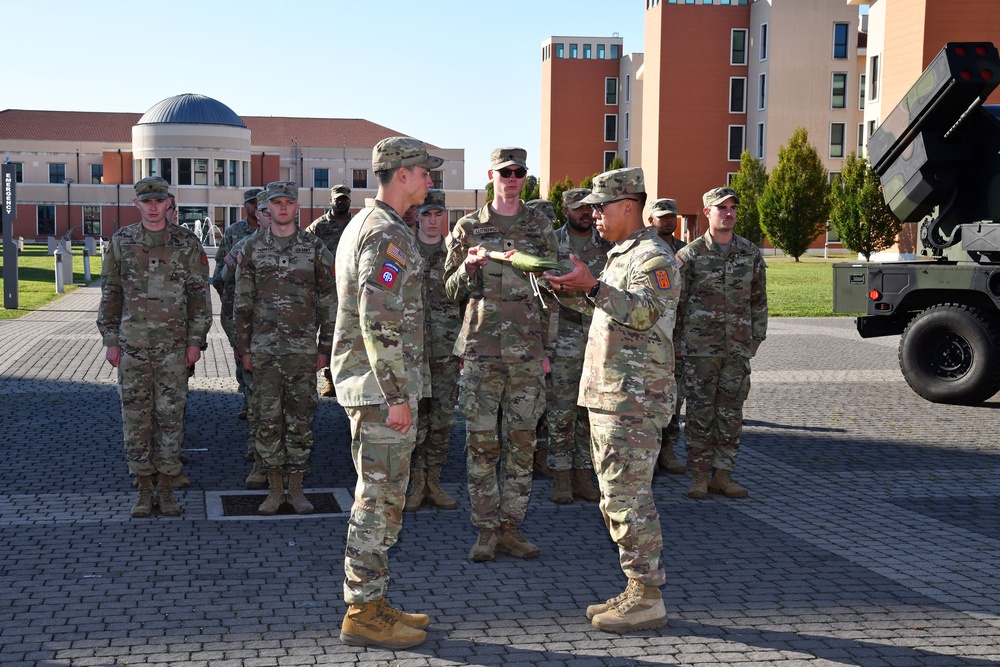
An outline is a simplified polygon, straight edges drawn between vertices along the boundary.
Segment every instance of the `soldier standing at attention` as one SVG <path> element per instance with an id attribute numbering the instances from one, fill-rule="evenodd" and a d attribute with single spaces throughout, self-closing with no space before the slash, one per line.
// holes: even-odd
<path id="1" fill-rule="evenodd" d="M 411 461 L 410 476 L 411 491 L 406 498 L 405 511 L 414 511 L 426 502 L 442 510 L 456 509 L 458 503 L 440 487 L 442 471 L 447 461 L 458 390 L 458 358 L 451 354 L 462 322 L 459 304 L 448 299 L 444 289 L 443 274 L 447 249 L 443 238 L 448 233 L 448 217 L 444 190 L 430 189 L 418 212 L 417 244 L 423 260 L 423 279 L 425 287 L 425 353 L 429 366 L 431 381 L 431 396 L 423 398 L 419 406 L 417 440 Z"/>
<path id="2" fill-rule="evenodd" d="M 593 484 L 588 413 L 577 405 L 590 319 L 581 313 L 560 304 L 558 330 L 546 404 L 547 408 L 549 453 L 547 463 L 553 478 L 551 501 L 558 504 L 571 504 L 574 496 L 593 503 L 600 499 L 600 491 Z M 592 193 L 590 189 L 576 188 L 564 192 L 562 201 L 566 224 L 555 232 L 558 242 L 558 259 L 567 265 L 571 265 L 569 258 L 571 254 L 586 264 L 593 275 L 599 275 L 607 261 L 607 254 L 612 244 L 601 238 L 594 227 L 590 206 L 583 204 L 583 199 Z"/>
<path id="3" fill-rule="evenodd" d="M 152 510 L 156 478 L 156 501 L 164 515 L 179 516 L 180 508 L 170 489 L 173 477 L 181 473 L 180 457 L 184 439 L 184 413 L 187 395 L 187 372 L 200 358 L 212 320 L 208 284 L 208 262 L 202 247 L 194 234 L 179 225 L 168 225 L 165 215 L 168 204 L 168 184 L 163 178 L 151 177 L 136 182 L 134 203 L 141 214 L 141 222 L 122 228 L 112 238 L 102 266 L 102 292 L 97 324 L 105 346 L 107 362 L 117 368 L 126 458 L 130 473 L 138 477 L 138 494 L 130 512 L 132 517 L 148 517 Z"/>
<path id="4" fill-rule="evenodd" d="M 351 201 L 351 189 L 343 184 L 338 184 L 331 187 L 330 193 L 331 209 L 315 220 L 305 230 L 319 237 L 324 243 L 331 254 L 336 255 L 338 245 L 344 230 L 351 219 L 350 209 Z M 323 368 L 324 381 L 319 393 L 326 398 L 335 396 L 330 367 Z"/>
<path id="5" fill-rule="evenodd" d="M 702 195 L 709 226 L 705 235 L 693 241 L 678 253 L 683 283 L 675 336 L 684 364 L 684 395 L 686 399 L 686 430 L 687 466 L 693 473 L 687 496 L 704 499 L 710 491 L 732 498 L 745 498 L 749 491 L 731 478 L 742 430 L 742 407 L 750 389 L 750 361 L 765 338 L 767 325 L 766 265 L 758 246 L 734 233 L 738 196 L 734 190 L 721 186 Z"/>
<path id="6" fill-rule="evenodd" d="M 607 265 L 597 280 L 582 261 L 573 256 L 574 271 L 562 276 L 546 274 L 557 296 L 570 291 L 584 292 L 586 299 L 577 296 L 576 305 L 592 313 L 578 403 L 589 409 L 593 458 L 601 489 L 600 508 L 613 540 L 619 545 L 621 567 L 629 581 L 624 593 L 601 604 L 590 605 L 586 612 L 593 625 L 601 630 L 620 633 L 663 627 L 668 621 L 659 587 L 666 582 L 661 558 L 662 533 L 651 487 L 661 430 L 672 414 L 675 395 L 672 336 L 680 281 L 676 259 L 652 229 L 644 225 L 642 212 L 646 199 L 642 169 L 625 167 L 595 176 L 592 194 L 580 201 L 593 206 L 596 227 L 603 238 L 615 244 L 608 252 Z"/>
<path id="7" fill-rule="evenodd" d="M 254 408 L 257 425 L 253 434 L 270 493 L 257 510 L 264 515 L 275 515 L 285 499 L 285 478 L 287 474 L 288 501 L 298 515 L 312 513 L 313 507 L 303 493 L 303 477 L 309 470 L 309 459 L 313 443 L 312 421 L 318 405 L 315 373 L 328 364 L 332 344 L 335 304 L 334 259 L 319 238 L 297 227 L 298 187 L 294 182 L 277 181 L 267 185 L 267 205 L 272 221 L 270 228 L 248 239 L 237 256 L 236 290 L 234 302 L 236 348 L 245 371 L 254 373 L 255 387 Z"/>
<path id="8" fill-rule="evenodd" d="M 348 608 L 342 622 L 341 639 L 345 644 L 395 649 L 411 647 L 424 642 L 430 619 L 426 614 L 409 614 L 387 604 L 386 596 L 390 574 L 387 553 L 398 538 L 415 436 L 412 419 L 421 398 L 431 392 L 424 350 L 424 311 L 422 299 L 422 262 L 415 238 L 403 221 L 400 213 L 423 202 L 432 182 L 429 171 L 443 164 L 443 159 L 427 155 L 425 143 L 408 137 L 389 137 L 373 147 L 372 162 L 379 185 L 376 198 L 368 200 L 346 229 L 336 255 L 338 300 L 332 366 L 338 401 L 344 407 L 351 422 L 352 458 L 358 475 L 347 535 L 344 594 Z"/>
<path id="9" fill-rule="evenodd" d="M 261 188 L 250 188 L 243 193 L 245 217 L 229 227 L 225 232 L 216 253 L 216 262 L 212 283 L 222 302 L 220 321 L 232 348 L 236 349 L 233 319 L 233 302 L 227 300 L 225 289 L 225 280 L 222 274 L 226 257 L 237 243 L 255 233 L 259 227 L 257 212 L 257 194 L 261 192 Z M 247 419 L 247 403 L 245 385 L 244 371 L 241 361 L 235 361 L 236 376 L 239 390 L 245 399 L 237 415 L 239 419 Z M 235 271 L 231 276 L 235 280 Z"/>
<path id="10" fill-rule="evenodd" d="M 554 306 L 545 310 L 527 275 L 504 261 L 490 259 L 479 251 L 493 251 L 511 254 L 518 250 L 553 260 L 557 257 L 557 244 L 551 223 L 544 215 L 525 206 L 519 197 L 527 174 L 525 149 L 500 147 L 492 152 L 489 174 L 496 197 L 483 208 L 459 220 L 451 234 L 445 268 L 445 285 L 448 296 L 456 302 L 468 300 L 454 353 L 462 359 L 459 404 L 466 421 L 467 473 L 473 523 L 480 533 L 468 556 L 475 563 L 494 559 L 497 549 L 518 558 L 535 558 L 540 550 L 519 533 L 530 497 L 537 425 L 545 404 L 544 376 L 548 371 L 558 314 Z M 497 464 L 502 460 L 503 489 L 498 489 Z M 498 430 L 497 415 L 502 408 L 504 427 Z"/>

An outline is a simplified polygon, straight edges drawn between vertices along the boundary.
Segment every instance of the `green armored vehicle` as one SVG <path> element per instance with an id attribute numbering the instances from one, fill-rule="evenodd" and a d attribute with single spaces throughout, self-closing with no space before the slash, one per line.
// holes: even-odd
<path id="1" fill-rule="evenodd" d="M 902 334 L 898 354 L 902 373 L 913 390 L 929 401 L 970 405 L 984 401 L 1000 391 L 1000 106 L 983 103 L 1000 82 L 1000 56 L 992 43 L 947 43 L 869 141 L 869 158 L 882 184 L 886 203 L 903 222 L 919 222 L 922 259 L 913 261 L 839 264 L 834 266 L 834 312 L 866 314 L 856 319 L 862 338 Z"/>

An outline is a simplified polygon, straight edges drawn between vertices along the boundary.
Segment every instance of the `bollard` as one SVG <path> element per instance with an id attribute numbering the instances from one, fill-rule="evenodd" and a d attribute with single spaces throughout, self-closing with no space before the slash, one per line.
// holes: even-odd
<path id="1" fill-rule="evenodd" d="M 53 252 L 55 264 L 55 283 L 56 293 L 61 294 L 65 294 L 65 289 L 64 272 L 62 264 L 64 251 L 60 247 L 56 247 Z"/>
<path id="2" fill-rule="evenodd" d="M 83 251 L 84 280 L 88 285 L 91 281 L 90 254 L 89 248 L 85 247 Z"/>

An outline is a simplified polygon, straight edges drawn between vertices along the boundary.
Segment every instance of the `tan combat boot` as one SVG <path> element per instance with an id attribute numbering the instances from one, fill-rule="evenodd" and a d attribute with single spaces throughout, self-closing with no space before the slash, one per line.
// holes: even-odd
<path id="1" fill-rule="evenodd" d="M 250 489 L 262 489 L 267 488 L 267 480 L 261 469 L 262 462 L 260 458 L 255 456 L 252 469 L 245 480 L 245 488 Z"/>
<path id="2" fill-rule="evenodd" d="M 173 487 L 178 488 L 188 488 L 190 485 L 190 481 L 188 477 L 182 472 L 177 475 L 173 476 L 172 483 Z"/>
<path id="3" fill-rule="evenodd" d="M 633 584 L 631 580 L 629 585 L 632 590 L 624 598 L 604 612 L 594 616 L 591 620 L 593 626 L 603 631 L 610 632 L 623 633 L 662 628 L 667 625 L 667 616 L 659 587 L 645 586 L 638 582 Z"/>
<path id="4" fill-rule="evenodd" d="M 707 497 L 708 493 L 709 473 L 701 471 L 693 471 L 691 480 L 687 494 L 689 498 L 698 499 L 703 499 Z"/>
<path id="5" fill-rule="evenodd" d="M 422 629 L 412 628 L 397 620 L 391 614 L 383 613 L 383 603 L 374 601 L 366 603 L 349 605 L 343 620 L 340 636 L 342 643 L 353 646 L 369 646 L 386 649 L 403 649 L 415 646 L 425 641 L 427 635 Z"/>
<path id="6" fill-rule="evenodd" d="M 179 516 L 181 511 L 177 500 L 173 497 L 172 488 L 173 476 L 159 473 L 157 479 L 156 500 L 162 514 L 166 516 Z"/>
<path id="7" fill-rule="evenodd" d="M 424 503 L 426 492 L 426 478 L 425 469 L 421 468 L 411 468 L 410 481 L 411 486 L 405 500 L 404 511 L 414 512 Z"/>
<path id="8" fill-rule="evenodd" d="M 601 494 L 599 490 L 594 484 L 591 470 L 578 468 L 573 470 L 573 476 L 572 491 L 573 495 L 589 502 L 595 502 L 600 500 Z"/>
<path id="9" fill-rule="evenodd" d="M 535 450 L 534 454 L 533 471 L 543 476 L 547 477 L 551 477 L 553 472 L 549 467 L 547 462 L 548 448 L 544 446 L 538 445 Z"/>
<path id="10" fill-rule="evenodd" d="M 258 513 L 262 515 L 274 515 L 278 512 L 285 499 L 284 494 L 283 475 L 281 469 L 272 468 L 266 472 L 266 478 L 269 489 L 269 493 L 266 499 L 258 508 Z"/>
<path id="11" fill-rule="evenodd" d="M 408 627 L 420 630 L 426 629 L 430 624 L 430 619 L 429 615 L 420 613 L 407 613 L 390 605 L 384 597 L 377 601 L 379 608 L 379 612 Z"/>
<path id="12" fill-rule="evenodd" d="M 288 477 L 288 489 L 287 500 L 292 506 L 296 514 L 311 514 L 314 510 L 314 506 L 309 502 L 304 493 L 303 488 L 303 483 L 304 473 L 290 473 Z"/>
<path id="13" fill-rule="evenodd" d="M 333 382 L 331 368 L 325 368 L 323 372 L 324 376 L 324 381 L 321 386 L 320 393 L 321 396 L 326 397 L 336 396 L 335 388 Z"/>
<path id="14" fill-rule="evenodd" d="M 441 510 L 452 510 L 457 508 L 458 504 L 454 499 L 441 488 L 440 484 L 442 469 L 438 467 L 432 467 L 427 469 L 426 480 L 426 499 L 437 508 Z"/>
<path id="15" fill-rule="evenodd" d="M 573 501 L 572 484 L 572 470 L 552 470 L 552 486 L 551 499 L 554 504 L 571 504 Z"/>
<path id="16" fill-rule="evenodd" d="M 603 603 L 594 604 L 587 607 L 586 612 L 588 620 L 592 620 L 596 615 L 604 613 L 615 607 L 634 593 L 635 589 L 639 582 L 630 578 L 624 591 L 618 595 L 610 599 Z"/>
<path id="17" fill-rule="evenodd" d="M 661 448 L 657 459 L 658 467 L 663 471 L 670 474 L 684 474 L 686 471 L 686 464 L 678 459 L 671 445 L 664 444 Z"/>
<path id="18" fill-rule="evenodd" d="M 155 476 L 136 476 L 136 484 L 138 488 L 138 493 L 131 509 L 131 518 L 144 518 L 150 516 L 152 511 L 154 492 L 153 481 Z"/>
<path id="19" fill-rule="evenodd" d="M 511 555 L 517 558 L 527 559 L 536 558 L 539 554 L 539 548 L 524 538 L 513 524 L 509 522 L 502 522 L 497 546 L 498 551 Z"/>
<path id="20" fill-rule="evenodd" d="M 746 498 L 748 495 L 748 490 L 734 481 L 731 477 L 729 470 L 715 469 L 708 487 L 710 493 L 722 494 L 729 498 Z"/>
<path id="21" fill-rule="evenodd" d="M 481 528 L 476 542 L 470 550 L 468 558 L 474 562 L 482 562 L 494 560 L 498 542 L 497 531 L 492 528 Z"/>

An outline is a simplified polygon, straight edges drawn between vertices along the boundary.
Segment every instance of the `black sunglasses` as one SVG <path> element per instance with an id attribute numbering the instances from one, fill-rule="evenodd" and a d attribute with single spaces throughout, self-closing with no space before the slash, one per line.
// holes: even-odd
<path id="1" fill-rule="evenodd" d="M 512 175 L 519 179 L 525 177 L 528 171 L 524 168 L 519 167 L 515 169 L 507 168 L 502 168 L 498 170 L 499 174 L 504 178 L 508 178 Z"/>
<path id="2" fill-rule="evenodd" d="M 617 199 L 608 201 L 607 202 L 591 204 L 591 208 L 592 210 L 603 214 L 603 210 L 605 206 L 622 201 L 639 201 L 635 199 L 627 197 Z"/>

